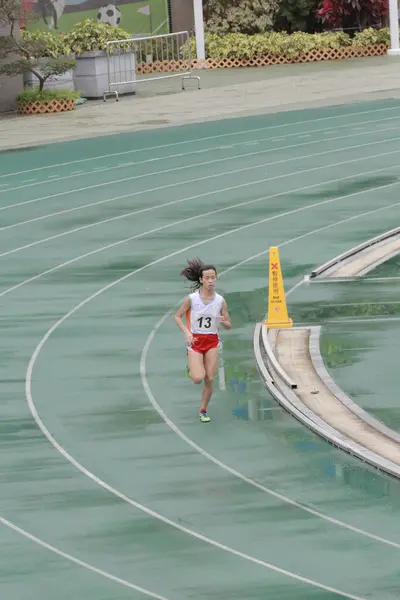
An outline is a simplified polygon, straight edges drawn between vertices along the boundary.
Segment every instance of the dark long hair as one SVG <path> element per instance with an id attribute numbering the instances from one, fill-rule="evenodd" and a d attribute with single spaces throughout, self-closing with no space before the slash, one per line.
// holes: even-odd
<path id="1" fill-rule="evenodd" d="M 204 271 L 213 269 L 217 275 L 217 269 L 212 265 L 207 265 L 202 262 L 199 258 L 195 258 L 188 261 L 188 266 L 181 271 L 180 275 L 185 277 L 189 281 L 194 283 L 191 286 L 191 290 L 195 291 L 201 288 L 201 284 L 200 280 L 202 277 Z"/>

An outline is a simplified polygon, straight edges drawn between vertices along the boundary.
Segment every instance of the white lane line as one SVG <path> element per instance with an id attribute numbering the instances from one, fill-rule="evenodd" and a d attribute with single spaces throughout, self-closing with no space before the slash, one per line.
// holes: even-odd
<path id="1" fill-rule="evenodd" d="M 196 451 L 219 467 L 252 486 L 282 501 L 331 523 L 394 548 L 400 549 L 400 544 L 351 525 L 308 507 L 257 482 L 234 469 L 216 458 L 183 433 L 161 408 L 153 394 L 148 381 L 146 369 L 146 361 L 149 349 L 159 329 L 172 314 L 176 308 L 173 308 L 163 315 L 149 335 L 142 351 L 140 363 L 140 370 L 143 387 L 149 400 L 153 407 L 172 431 Z M 279 247 L 287 245 L 350 221 L 356 220 L 391 208 L 397 205 L 391 205 L 387 207 L 382 207 L 359 214 L 310 231 L 281 243 Z M 268 249 L 245 259 L 221 272 L 220 277 L 245 264 L 268 253 Z M 293 291 L 302 285 L 305 280 L 301 280 L 287 292 L 286 296 L 290 296 Z M 176 304 L 178 306 L 183 299 Z"/>
<path id="2" fill-rule="evenodd" d="M 228 553 L 311 586 L 321 589 L 352 600 L 366 600 L 366 599 L 343 591 L 302 576 L 237 550 L 175 522 L 128 497 L 102 480 L 82 465 L 59 444 L 51 434 L 37 412 L 31 391 L 33 368 L 42 348 L 52 333 L 64 322 L 78 310 L 101 294 L 128 278 L 152 266 L 195 247 L 202 245 L 208 241 L 226 236 L 249 226 L 248 225 L 196 243 L 164 256 L 124 276 L 102 288 L 84 300 L 67 313 L 52 326 L 38 344 L 30 360 L 26 374 L 25 390 L 27 402 L 33 418 L 44 435 L 57 451 L 81 472 L 105 489 L 134 507 L 182 532 Z"/>
<path id="3" fill-rule="evenodd" d="M 74 193 L 92 189 L 102 188 L 106 186 L 158 175 L 176 172 L 216 163 L 228 162 L 251 156 L 257 156 L 267 154 L 281 150 L 287 150 L 291 148 L 298 148 L 323 143 L 323 140 L 315 140 L 310 142 L 304 142 L 287 146 L 279 146 L 253 152 L 248 152 L 234 156 L 226 156 L 223 158 L 214 159 L 173 168 L 130 176 L 94 184 L 80 188 L 75 189 L 30 199 L 4 206 L 0 206 L 0 210 L 6 210 L 42 201 L 69 195 Z M 349 150 L 393 142 L 399 142 L 400 136 L 396 134 L 396 136 L 389 138 L 352 146 L 319 152 L 303 156 L 299 156 L 284 160 L 279 162 L 287 162 L 295 160 L 302 160 L 311 156 L 316 156 L 338 152 L 345 152 Z M 354 138 L 360 135 L 369 135 L 371 132 L 356 134 L 352 133 L 331 138 L 330 141 Z M 150 163 L 159 160 L 158 158 L 152 158 L 145 161 L 138 161 L 136 164 Z M 197 180 L 195 179 L 184 182 L 179 182 L 179 186 Z M 186 155 L 175 154 L 167 158 L 175 158 Z M 19 188 L 13 188 L 6 190 L 0 190 L 0 194 L 4 191 L 11 191 Z M 386 130 L 393 132 L 393 127 L 387 127 Z M 266 166 L 261 164 L 258 168 Z M 265 163 L 267 164 L 278 164 L 276 163 Z M 257 168 L 257 166 L 247 168 Z M 218 173 L 212 176 L 218 176 Z"/>
<path id="4" fill-rule="evenodd" d="M 368 305 L 366 306 L 375 305 L 380 305 L 385 304 L 389 305 L 396 304 L 400 304 L 400 300 L 396 301 L 389 301 L 381 300 L 383 301 L 365 302 L 347 302 L 341 303 L 321 303 L 319 306 L 323 308 L 328 307 L 342 307 L 359 306 L 363 306 Z"/>
<path id="5" fill-rule="evenodd" d="M 131 589 L 135 590 L 156 600 L 168 600 L 163 596 L 161 596 L 139 586 L 115 576 L 86 562 L 79 559 L 74 556 L 69 554 L 46 542 L 24 530 L 5 518 L 0 516 L 0 523 L 9 528 L 33 542 L 54 553 L 69 561 L 74 563 L 99 575 Z"/>
<path id="6" fill-rule="evenodd" d="M 158 210 L 164 207 L 183 203 L 204 197 L 259 183 L 260 181 L 256 181 L 248 184 L 241 184 L 237 186 L 223 188 L 172 201 L 159 205 L 154 205 L 146 208 L 133 211 L 120 215 L 71 229 L 55 235 L 35 241 L 2 253 L 0 253 L 0 258 L 28 249 L 46 242 L 66 236 L 93 227 L 135 215 Z M 356 178 L 365 175 L 369 175 L 394 168 L 397 168 L 397 164 L 392 167 L 386 167 L 372 171 L 363 172 L 356 175 L 352 175 L 342 178 L 337 178 L 320 183 L 314 184 L 268 196 L 263 196 L 250 201 L 229 205 L 228 209 L 216 209 L 215 213 L 224 210 L 228 210 L 248 205 L 284 195 L 320 186 Z M 294 172 L 290 174 L 268 178 L 261 181 L 269 181 L 321 169 L 366 160 L 362 158 L 352 160 L 339 163 L 332 163 L 326 167 L 317 167 L 300 171 Z M 371 189 L 381 189 L 381 185 Z M 67 212 L 80 209 L 68 209 Z M 45 217 L 38 217 L 34 220 L 42 219 Z M 209 213 L 202 215 L 213 214 L 214 210 Z M 8 228 L 16 227 L 11 225 Z M 392 154 L 392 151 L 386 154 Z M 372 158 L 376 158 L 375 154 Z M 394 184 L 388 184 L 389 186 Z"/>
<path id="7" fill-rule="evenodd" d="M 121 499 L 125 499 L 151 516 L 160 520 L 200 540 L 241 558 L 299 581 L 336 594 L 351 600 L 367 600 L 365 599 L 319 583 L 315 581 L 285 570 L 224 545 L 176 523 L 141 505 L 118 493 Z M 158 600 L 167 600 L 165 597 L 158 595 L 101 570 L 66 553 L 30 534 L 2 517 L 0 517 L 0 522 L 38 544 L 67 559 L 96 573 L 123 585 L 129 587 Z M 114 489 L 103 482 L 103 486 L 110 491 Z M 102 481 L 93 476 L 97 484 Z M 91 473 L 87 471 L 85 474 Z"/>
<path id="8" fill-rule="evenodd" d="M 268 126 L 240 131 L 236 131 L 229 133 L 221 134 L 188 140 L 184 140 L 161 145 L 134 149 L 121 152 L 107 154 L 98 156 L 59 163 L 11 173 L 0 174 L 0 178 L 9 177 L 26 173 L 34 172 L 57 167 L 73 164 L 79 164 L 86 162 L 141 152 L 150 151 L 205 141 L 218 139 L 226 137 L 245 135 L 249 133 L 292 127 L 296 125 L 303 125 L 312 124 L 317 122 L 349 118 L 360 115 L 367 114 L 374 114 L 384 112 L 389 112 L 399 110 L 399 106 L 373 110 L 359 111 L 357 112 L 313 119 L 296 121 L 297 122 Z M 348 127 L 353 127 L 356 123 L 351 123 Z M 372 120 L 372 124 L 376 122 Z"/>
<path id="9" fill-rule="evenodd" d="M 122 277 L 103 288 L 77 305 L 54 325 L 44 336 L 36 348 L 28 366 L 25 385 L 27 401 L 33 417 L 42 432 L 57 451 L 79 470 L 101 486 L 133 506 L 181 531 L 227 552 L 264 567 L 275 571 L 312 586 L 355 600 L 366 600 L 359 597 L 325 585 L 315 581 L 298 575 L 229 547 L 174 522 L 129 498 L 107 484 L 85 468 L 72 457 L 52 436 L 40 418 L 35 406 L 31 392 L 32 375 L 34 365 L 42 348 L 54 330 L 83 306 L 107 290 L 131 276 L 153 265 L 161 262 L 171 257 L 203 244 L 211 240 L 207 239 L 163 257 Z M 215 236 L 211 239 L 224 237 L 248 226 L 243 226 L 238 229 Z M 380 541 L 384 539 L 365 532 L 363 534 Z M 363 531 L 346 525 L 348 529 L 359 533 Z M 340 524 L 340 522 L 328 517 L 324 518 L 336 524 Z M 388 540 L 384 543 L 398 547 L 395 543 Z M 368 213 L 382 211 L 382 207 Z M 358 218 L 359 214 L 346 220 Z M 306 237 L 307 233 L 297 238 Z M 289 502 L 297 505 L 293 500 Z M 333 224 L 322 229 L 335 225 Z M 232 270 L 232 267 L 225 271 Z M 259 486 L 255 481 L 254 485 Z M 320 516 L 322 514 L 314 512 Z"/>
<path id="10" fill-rule="evenodd" d="M 60 265 L 49 269 L 37 275 L 31 277 L 7 289 L 0 294 L 1 297 L 30 282 L 40 278 L 61 268 L 74 263 L 84 258 L 135 239 L 139 239 L 148 235 L 185 223 L 218 213 L 230 210 L 240 205 L 226 207 L 184 219 L 129 237 L 107 245 L 65 262 Z M 315 208 L 322 205 L 328 204 L 351 197 L 366 194 L 375 188 L 371 189 L 355 192 L 308 205 L 277 214 L 256 222 L 256 224 L 268 222 L 277 219 L 306 210 Z M 282 192 L 268 197 L 240 203 L 241 207 L 247 205 L 267 199 L 279 197 L 287 194 L 317 187 L 322 184 L 314 184 L 289 191 Z M 383 186 L 379 186 L 375 189 L 381 189 L 387 187 L 391 187 L 399 184 L 400 182 L 389 184 Z M 5 254 L 11 254 L 14 251 L 9 251 Z M 332 180 L 336 182 L 339 180 Z"/>
<path id="11" fill-rule="evenodd" d="M 232 156 L 200 162 L 139 175 L 136 175 L 91 185 L 44 196 L 4 206 L 0 206 L 0 211 L 59 197 L 87 190 L 101 188 L 107 186 L 163 174 L 167 174 L 196 167 L 219 163 L 228 162 L 246 157 L 263 155 L 280 150 L 284 150 L 323 143 L 319 139 L 318 141 L 306 142 L 289 146 L 275 147 L 265 150 L 245 153 L 237 156 Z M 295 160 L 301 160 L 309 157 L 316 156 L 338 152 L 344 152 L 349 150 L 393 142 L 398 142 L 400 135 L 393 138 L 386 138 L 382 140 L 340 148 L 298 157 L 279 161 L 283 163 Z M 331 140 L 339 140 L 356 137 L 358 135 L 367 135 L 350 133 L 343 136 L 338 136 Z M 262 168 L 271 164 L 280 164 L 278 163 L 263 163 L 263 164 L 245 168 L 240 170 L 250 170 L 253 168 Z M 185 182 L 179 182 L 175 185 L 183 185 L 197 180 L 196 178 Z M 156 157 L 142 162 L 154 162 L 158 160 Z M 168 158 L 175 158 L 183 155 L 173 155 Z M 221 176 L 219 174 L 208 175 L 210 177 Z M 388 127 L 387 131 L 393 131 L 393 127 Z M 7 190 L 0 190 L 0 194 L 4 191 L 13 191 L 9 189 Z M 140 160 L 137 165 L 142 164 Z M 227 172 L 234 172 L 234 169 Z"/>
<path id="12" fill-rule="evenodd" d="M 87 208 L 116 201 L 120 199 L 129 198 L 152 192 L 181 186 L 205 180 L 213 179 L 227 175 L 236 174 L 253 170 L 290 162 L 338 152 L 344 152 L 343 148 L 336 150 L 331 150 L 314 154 L 277 161 L 260 165 L 255 165 L 239 169 L 235 169 L 185 181 L 180 181 L 170 184 L 118 196 L 94 202 L 84 205 L 79 205 L 75 207 L 58 211 L 23 221 L 17 222 L 0 228 L 0 232 L 57 216 L 86 209 Z M 276 176 L 256 180 L 232 186 L 190 197 L 189 199 L 202 197 L 225 191 L 235 190 L 265 182 L 284 178 L 303 173 L 307 173 L 346 164 L 361 162 L 366 160 L 379 158 L 385 156 L 399 153 L 400 149 L 391 151 L 339 162 L 296 171 Z M 351 147 L 351 149 L 363 147 L 376 144 L 377 142 L 369 143 Z M 386 166 L 373 172 L 378 172 L 394 168 L 398 165 L 393 166 Z M 188 198 L 184 198 L 175 202 L 180 202 L 188 200 Z M 158 208 L 160 204 L 149 208 Z"/>
<path id="13" fill-rule="evenodd" d="M 370 317 L 366 318 L 362 317 L 358 318 L 348 317 L 344 317 L 340 319 L 336 320 L 323 320 L 323 324 L 339 324 L 343 325 L 365 323 L 385 322 L 396 321 L 400 321 L 400 317 L 394 317 L 387 316 L 389 317 Z M 308 325 L 308 323 L 299 323 L 298 326 Z"/>
<path id="14" fill-rule="evenodd" d="M 169 160 L 214 151 L 215 147 L 211 146 L 201 151 L 197 150 L 153 158 L 115 165 L 110 167 L 96 167 L 91 171 L 75 171 L 71 174 L 55 178 L 55 175 L 49 175 L 49 179 L 54 178 L 46 181 L 39 181 L 25 185 L 21 185 L 4 190 L 0 190 L 0 194 L 4 192 L 11 192 L 25 188 L 51 183 L 55 181 L 64 181 L 73 177 L 79 173 L 85 176 L 94 174 L 100 171 L 105 172 L 123 168 L 161 161 Z M 134 177 L 131 179 L 138 179 L 186 169 L 192 169 L 201 166 L 243 158 L 247 156 L 255 156 L 279 150 L 284 150 L 301 147 L 305 145 L 322 143 L 326 140 L 322 139 L 310 142 L 276 147 L 238 155 L 206 161 L 201 163 L 197 162 L 179 167 L 146 173 Z M 230 146 L 221 146 L 217 149 L 240 147 L 258 144 L 259 142 L 272 141 L 268 138 L 262 138 L 249 142 L 239 142 Z M 352 131 L 350 134 L 333 138 L 333 140 L 339 140 L 357 136 Z M 312 137 L 308 134 L 299 137 L 297 134 L 287 134 L 284 138 L 296 137 L 300 138 Z M 386 117 L 374 122 L 385 121 L 393 121 L 393 117 Z M 393 131 L 397 127 L 391 127 L 383 128 L 382 131 Z M 349 128 L 349 125 L 341 125 L 336 129 Z M 310 133 L 324 131 L 323 129 L 317 129 L 315 130 L 310 130 Z M 375 129 L 362 134 L 365 135 L 374 133 Z M 26 181 L 36 181 L 36 179 L 29 179 Z M 370 121 L 365 121 L 365 123 L 370 123 Z"/>
<path id="15" fill-rule="evenodd" d="M 0 516 L 0 521 L 3 525 L 8 527 L 35 543 L 60 556 L 65 559 L 70 561 L 97 574 L 124 586 L 135 590 L 157 600 L 168 600 L 163 596 L 161 596 L 134 584 L 117 577 L 107 572 L 97 568 L 69 554 L 64 552 L 31 534 L 4 518 Z M 306 507 L 300 505 L 286 497 L 280 495 L 275 492 L 271 492 L 275 495 L 286 502 L 297 505 L 304 510 L 311 511 L 314 515 L 322 517 L 341 525 L 342 523 Z M 365 535 L 368 532 L 349 526 L 352 530 Z M 266 411 L 276 410 L 280 407 L 271 407 L 267 409 L 260 409 Z M 393 278 L 377 278 L 378 280 L 395 279 L 400 279 L 393 276 Z M 379 541 L 382 541 L 382 538 L 373 537 Z M 238 264 L 250 261 L 248 259 Z M 232 270 L 232 266 L 231 268 L 227 270 Z"/>
<path id="16" fill-rule="evenodd" d="M 53 235 L 7 251 L 0 254 L 0 258 L 41 244 L 58 238 L 102 224 L 111 222 L 131 216 L 157 210 L 167 206 L 184 203 L 192 200 L 228 191 L 235 190 L 239 188 L 260 183 L 279 179 L 326 168 L 330 168 L 353 162 L 358 162 L 372 158 L 381 157 L 383 154 L 365 158 L 359 158 L 348 161 L 344 161 L 310 169 L 302 170 L 261 180 L 256 180 L 252 182 L 218 189 L 193 196 L 187 197 L 161 204 L 154 205 L 146 208 L 133 211 L 120 215 L 71 229 L 58 234 Z M 319 186 L 355 178 L 392 169 L 397 168 L 397 164 L 391 167 L 387 166 L 373 171 L 369 170 L 358 174 L 326 181 L 322 184 L 320 183 L 279 193 L 271 196 L 263 196 L 254 200 L 230 205 L 230 208 L 240 207 L 290 193 L 295 193 L 304 189 L 311 189 Z M 17 224 L 7 226 L 2 229 L 8 229 L 39 220 L 43 220 L 47 216 L 42 216 Z M 73 209 L 67 209 L 58 214 L 79 210 L 83 207 L 77 207 Z M 115 200 L 115 198 L 95 203 L 94 204 L 102 203 Z M 395 152 L 388 152 L 387 154 L 391 155 Z M 138 193 L 128 194 L 130 196 Z M 383 186 L 377 186 L 378 189 Z"/>

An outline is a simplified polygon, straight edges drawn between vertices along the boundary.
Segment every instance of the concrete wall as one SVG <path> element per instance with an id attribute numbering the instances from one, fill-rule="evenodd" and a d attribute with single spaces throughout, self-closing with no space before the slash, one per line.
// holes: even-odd
<path id="1" fill-rule="evenodd" d="M 172 32 L 185 31 L 191 31 L 194 27 L 194 21 L 193 0 L 171 0 Z"/>
<path id="2" fill-rule="evenodd" d="M 18 93 L 23 90 L 23 80 L 22 76 L 8 77 L 0 75 L 0 112 L 11 111 L 16 109 L 16 105 L 15 98 Z M 0 24 L 0 35 L 3 35 L 7 33 L 7 29 Z"/>

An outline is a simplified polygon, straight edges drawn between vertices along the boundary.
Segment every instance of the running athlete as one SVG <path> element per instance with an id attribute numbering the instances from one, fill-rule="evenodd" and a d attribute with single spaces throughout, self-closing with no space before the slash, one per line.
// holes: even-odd
<path id="1" fill-rule="evenodd" d="M 210 422 L 207 412 L 207 408 L 213 392 L 213 385 L 214 375 L 218 364 L 219 346 L 220 342 L 219 335 L 220 323 L 226 329 L 231 329 L 231 323 L 225 299 L 214 291 L 217 278 L 217 269 L 212 265 L 206 265 L 199 259 L 188 260 L 188 266 L 179 273 L 192 283 L 191 289 L 192 293 L 186 298 L 174 317 L 177 325 L 184 333 L 186 339 L 188 360 L 188 373 L 195 385 L 204 382 L 199 418 L 203 422 Z M 184 315 L 186 316 L 186 325 L 182 319 Z"/>

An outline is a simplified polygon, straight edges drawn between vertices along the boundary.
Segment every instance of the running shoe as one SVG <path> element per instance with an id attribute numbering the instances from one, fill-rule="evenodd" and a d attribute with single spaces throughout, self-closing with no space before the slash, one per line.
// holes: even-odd
<path id="1" fill-rule="evenodd" d="M 199 415 L 200 421 L 205 423 L 206 422 L 210 422 L 210 420 L 211 420 L 207 414 L 207 412 L 204 412 L 200 411 Z"/>

